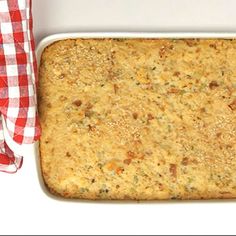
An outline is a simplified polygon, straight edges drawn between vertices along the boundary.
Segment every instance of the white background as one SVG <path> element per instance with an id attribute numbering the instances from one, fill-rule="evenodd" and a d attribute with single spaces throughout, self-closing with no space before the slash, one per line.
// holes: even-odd
<path id="1" fill-rule="evenodd" d="M 194 203 L 119 204 L 104 204 L 68 203 L 57 201 L 49 198 L 44 194 L 39 185 L 35 160 L 31 157 L 26 157 L 24 167 L 17 175 L 9 175 L 0 173 L 0 234 L 102 234 L 236 234 L 235 223 L 236 202 L 226 203 L 206 203 L 202 202 Z M 52 33 L 74 31 L 232 31 L 236 31 L 236 1 L 230 0 L 102 0 L 33 0 L 34 6 L 35 34 L 38 41 L 43 37 Z"/>

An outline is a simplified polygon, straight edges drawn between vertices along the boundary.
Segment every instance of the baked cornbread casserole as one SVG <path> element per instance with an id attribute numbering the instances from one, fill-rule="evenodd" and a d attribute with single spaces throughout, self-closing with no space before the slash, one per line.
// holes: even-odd
<path id="1" fill-rule="evenodd" d="M 218 39 L 189 39 L 183 40 L 161 39 L 73 39 L 59 41 L 47 47 L 43 53 L 40 68 L 39 110 L 43 134 L 40 141 L 41 164 L 43 176 L 46 184 L 52 193 L 68 198 L 90 199 L 145 200 L 184 199 L 225 199 L 236 198 L 236 40 Z"/>

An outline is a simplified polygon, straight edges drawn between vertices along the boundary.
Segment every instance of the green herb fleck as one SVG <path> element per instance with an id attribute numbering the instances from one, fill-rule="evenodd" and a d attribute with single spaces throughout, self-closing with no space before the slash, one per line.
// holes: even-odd
<path id="1" fill-rule="evenodd" d="M 135 175 L 133 179 L 133 180 L 136 185 L 139 181 L 138 177 Z"/>
<path id="2" fill-rule="evenodd" d="M 89 192 L 89 189 L 87 188 L 80 188 L 79 191 L 81 193 Z"/>

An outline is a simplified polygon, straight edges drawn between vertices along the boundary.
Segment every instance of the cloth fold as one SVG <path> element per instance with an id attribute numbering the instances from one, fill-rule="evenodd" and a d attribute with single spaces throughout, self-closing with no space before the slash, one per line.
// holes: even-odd
<path id="1" fill-rule="evenodd" d="M 8 132 L 12 139 L 19 144 L 31 144 L 38 140 L 41 133 L 37 111 L 37 99 L 36 95 L 37 83 L 37 66 L 35 52 L 35 46 L 33 34 L 33 27 L 31 7 L 31 0 L 0 0 L 0 111 L 1 115 L 0 122 L 0 171 L 15 173 L 22 165 L 23 157 L 19 156 L 10 149 L 5 140 L 4 133 Z M 2 119 L 4 119 L 7 129 L 8 130 L 4 130 L 2 124 Z"/>

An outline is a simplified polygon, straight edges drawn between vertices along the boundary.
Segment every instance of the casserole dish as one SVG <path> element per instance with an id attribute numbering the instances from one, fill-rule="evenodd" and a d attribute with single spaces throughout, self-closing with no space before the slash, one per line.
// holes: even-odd
<path id="1" fill-rule="evenodd" d="M 222 33 L 219 37 L 217 34 L 198 34 L 200 35 L 186 34 L 183 35 L 179 34 L 164 34 L 148 33 L 144 34 L 134 33 L 102 33 L 104 34 L 96 33 L 82 33 L 78 34 L 71 34 L 52 36 L 47 39 L 47 43 L 40 43 L 46 45 L 43 48 L 40 44 L 37 55 L 39 56 L 39 60 L 40 60 L 40 56 L 45 47 L 49 46 L 50 45 L 56 41 L 67 39 L 72 39 L 76 38 L 83 39 L 107 39 L 105 38 L 114 39 L 158 39 L 162 38 L 166 39 L 191 38 L 215 38 L 217 39 L 222 38 L 227 39 L 232 38 L 234 37 L 230 34 L 223 35 Z M 174 164 L 170 164 L 170 172 L 174 175 L 172 176 L 176 175 L 176 165 Z M 212 81 L 212 83 L 210 83 L 210 87 L 217 87 L 215 81 Z M 81 106 L 81 101 L 79 105 L 76 104 L 78 107 Z M 133 156 L 133 152 L 129 152 L 127 153 L 132 153 Z M 178 78 L 177 72 L 175 76 L 177 76 Z M 149 119 L 153 120 L 153 117 Z M 80 188 L 84 190 L 86 188 Z M 150 113 L 149 116 L 151 116 Z M 87 188 L 86 191 L 88 191 Z M 184 165 L 186 164 L 185 162 Z M 110 190 L 105 190 L 108 191 Z"/>

